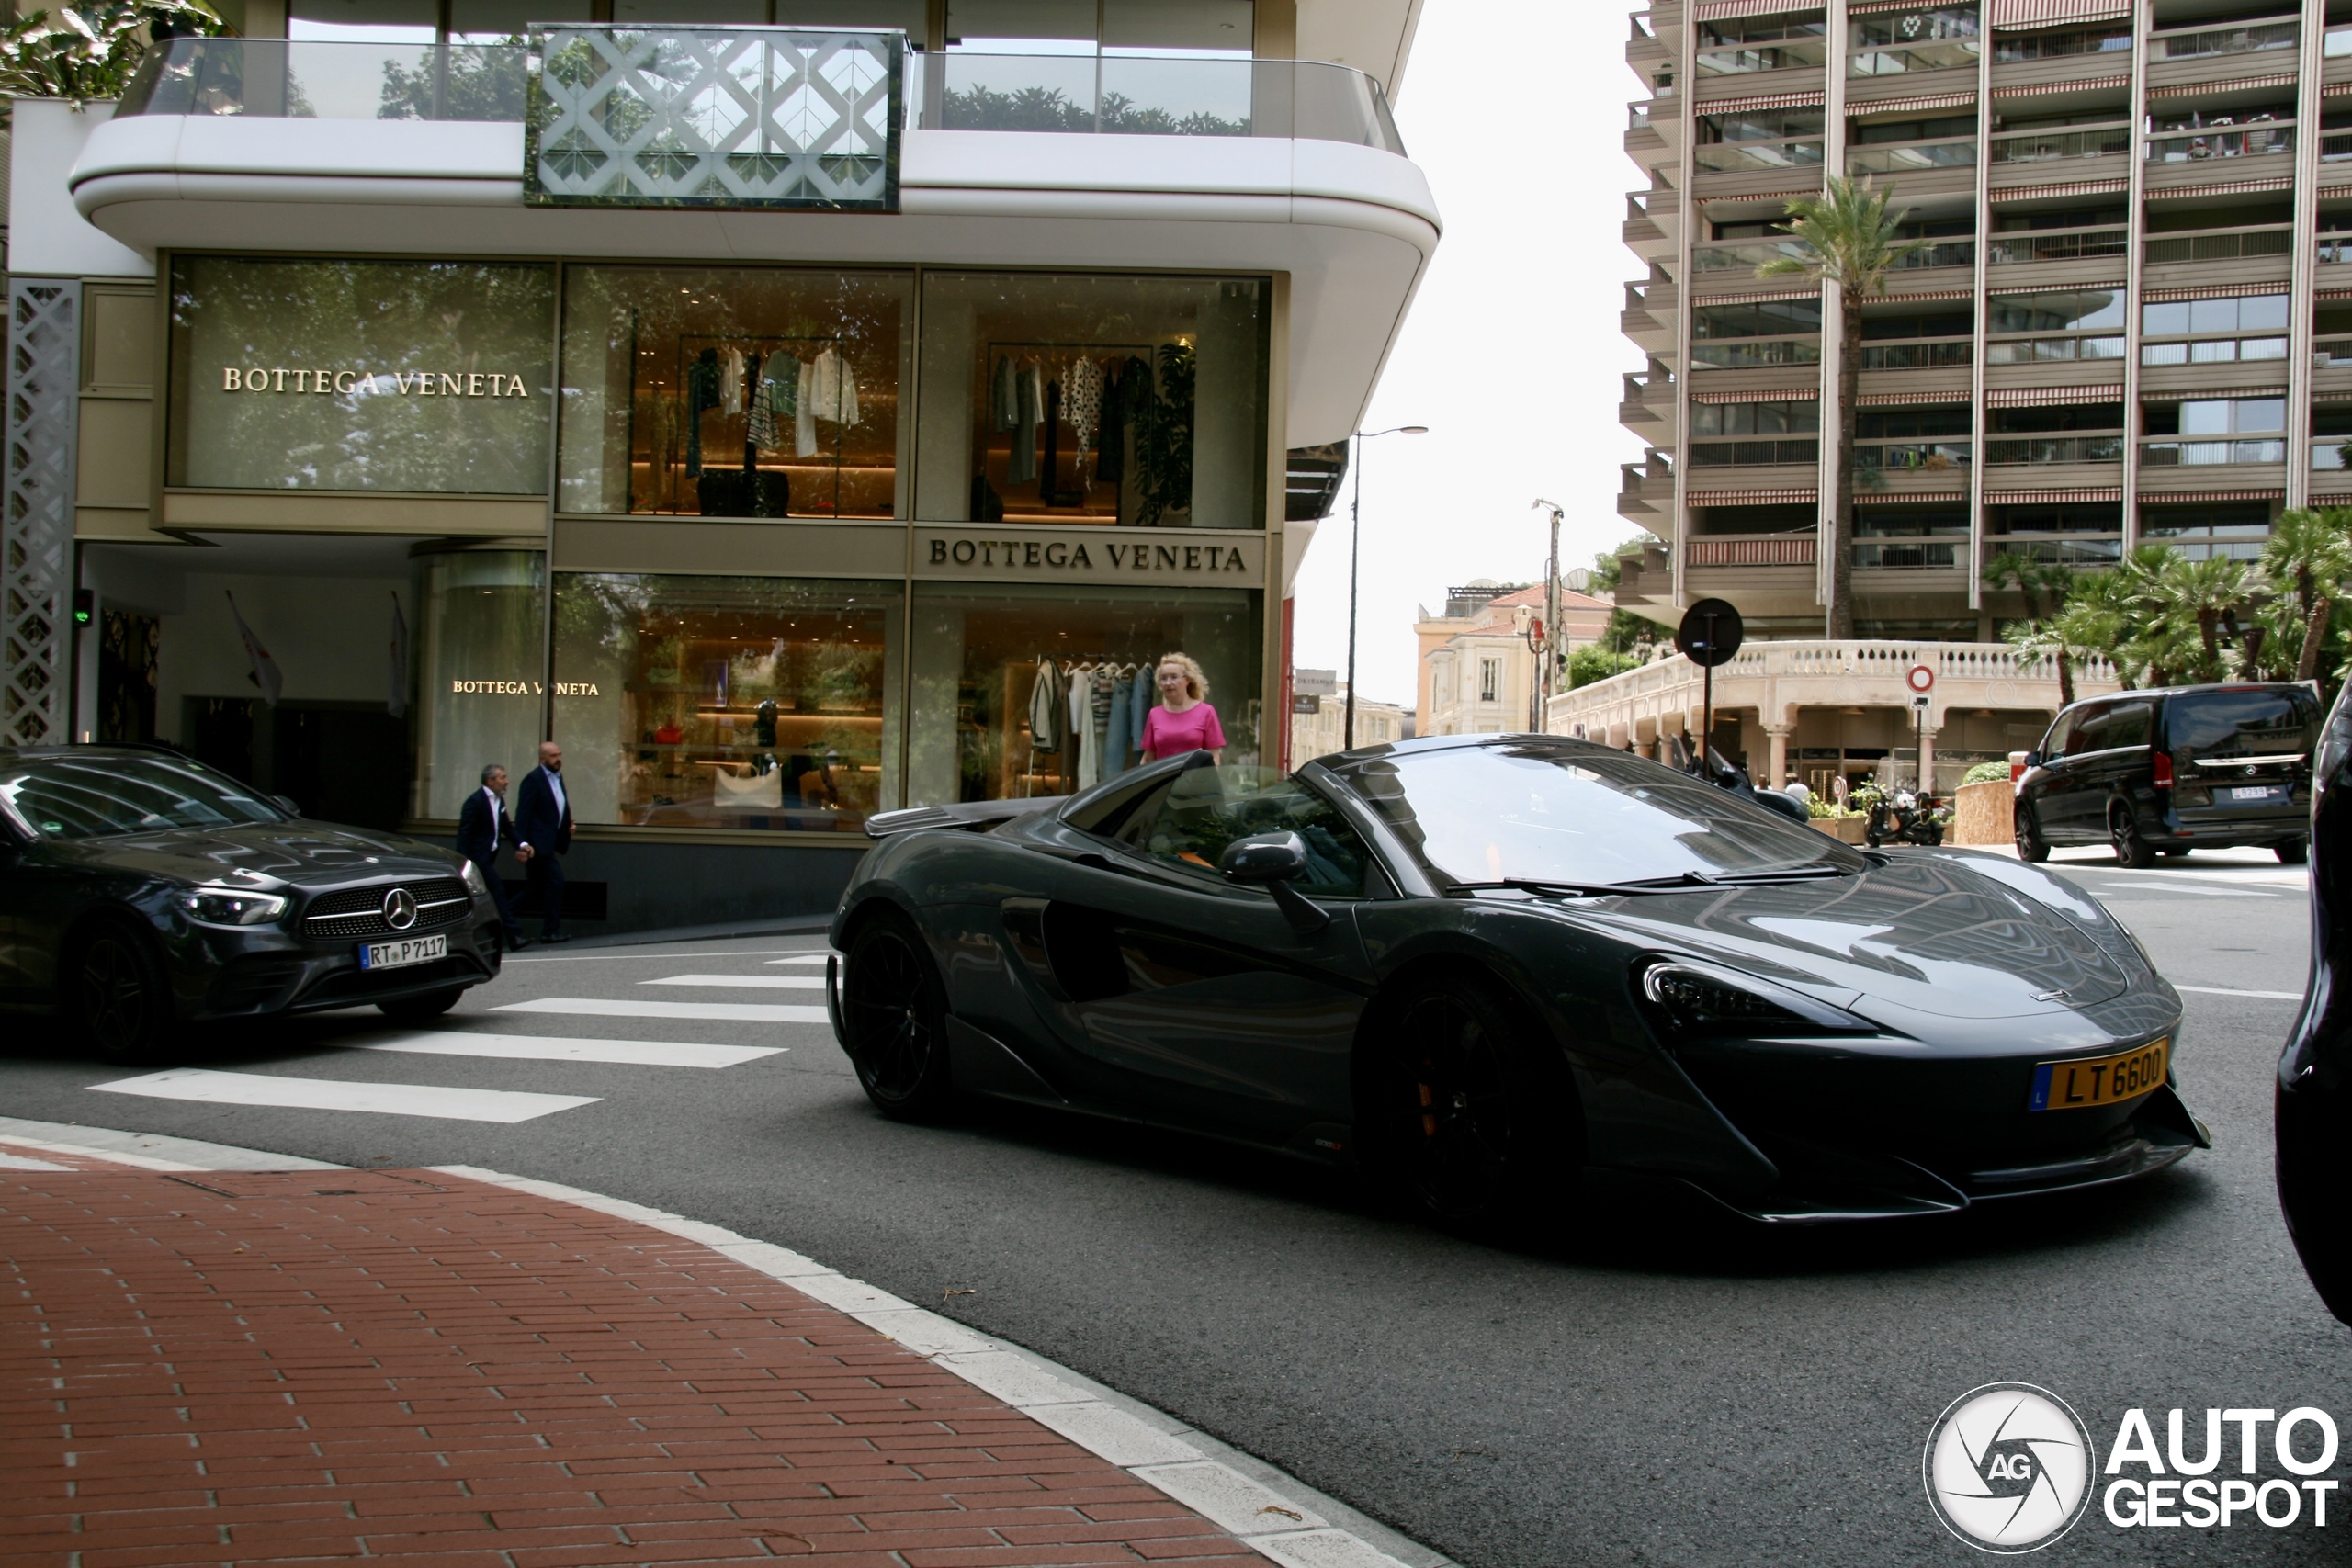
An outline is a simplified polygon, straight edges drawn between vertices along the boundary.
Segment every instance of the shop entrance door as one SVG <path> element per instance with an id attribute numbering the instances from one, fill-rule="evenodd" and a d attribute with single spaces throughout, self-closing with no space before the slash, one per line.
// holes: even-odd
<path id="1" fill-rule="evenodd" d="M 306 818 L 396 832 L 407 814 L 410 749 L 406 720 L 388 715 L 379 705 L 288 701 L 273 708 L 254 698 L 188 698 L 183 736 L 198 759 L 268 794 L 290 797 Z"/>

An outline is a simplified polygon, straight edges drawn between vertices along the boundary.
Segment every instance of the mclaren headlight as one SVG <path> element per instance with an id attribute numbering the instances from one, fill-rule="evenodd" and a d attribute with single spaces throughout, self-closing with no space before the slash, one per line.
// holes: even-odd
<path id="1" fill-rule="evenodd" d="M 1792 1034 L 1875 1032 L 1877 1027 L 1863 1019 L 1756 976 L 1690 963 L 1668 961 L 1651 964 L 1640 973 L 1641 992 L 1675 1032 L 1689 1035 L 1775 1036 Z"/>
<path id="2" fill-rule="evenodd" d="M 181 907 L 190 919 L 200 924 L 225 927 L 247 927 L 270 924 L 283 917 L 290 905 L 286 897 L 234 887 L 199 886 L 181 897 Z"/>

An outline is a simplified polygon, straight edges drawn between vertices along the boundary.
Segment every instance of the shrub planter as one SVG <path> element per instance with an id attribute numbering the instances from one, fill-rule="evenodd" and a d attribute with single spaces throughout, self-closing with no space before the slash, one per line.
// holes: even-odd
<path id="1" fill-rule="evenodd" d="M 1838 818 L 1814 818 L 1811 826 L 1848 844 L 1862 844 L 1868 821 L 1867 815 Z"/>

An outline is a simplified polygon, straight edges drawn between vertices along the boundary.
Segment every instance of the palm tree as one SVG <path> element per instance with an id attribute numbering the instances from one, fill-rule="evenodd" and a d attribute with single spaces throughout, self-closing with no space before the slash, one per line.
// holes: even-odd
<path id="1" fill-rule="evenodd" d="M 1777 257 L 1758 266 L 1759 277 L 1796 275 L 1838 288 L 1843 304 L 1838 383 L 1838 429 L 1835 459 L 1836 495 L 1828 538 L 1822 540 L 1830 562 L 1826 635 L 1837 639 L 1854 636 L 1849 542 L 1853 536 L 1857 386 L 1860 356 L 1862 300 L 1884 295 L 1886 275 L 1927 241 L 1895 243 L 1894 233 L 1908 210 L 1888 211 L 1893 191 L 1874 192 L 1868 178 L 1830 175 L 1823 195 L 1789 200 L 1783 230 L 1811 245 L 1812 258 Z"/>
<path id="2" fill-rule="evenodd" d="M 2352 511 L 2300 509 L 2280 513 L 2263 549 L 2262 568 L 2274 583 L 2291 586 L 2294 603 L 2300 615 L 2301 634 L 2293 679 L 2315 680 L 2336 589 L 2352 570 Z"/>
<path id="3" fill-rule="evenodd" d="M 2205 681 L 2220 681 L 2224 675 L 2220 642 L 2221 623 L 2247 596 L 2244 563 L 2220 556 L 2194 561 L 2176 553 L 2165 564 L 2157 581 L 2159 601 L 2167 620 L 2184 626 L 2195 624 L 2202 656 L 2195 671 Z"/>
<path id="4" fill-rule="evenodd" d="M 2019 666 L 2029 669 L 2044 662 L 2053 665 L 2057 675 L 2062 707 L 2072 705 L 2075 699 L 2073 668 L 2074 651 L 2058 621 L 2024 621 L 2011 623 L 2003 630 L 2003 637 L 2015 649 Z"/>
<path id="5" fill-rule="evenodd" d="M 2063 607 L 2075 588 L 2077 575 L 2074 570 L 2059 562 L 2041 560 L 2007 549 L 1993 556 L 1986 563 L 1983 580 L 1988 586 L 2014 588 L 2027 598 L 2033 619 L 2048 619 Z"/>

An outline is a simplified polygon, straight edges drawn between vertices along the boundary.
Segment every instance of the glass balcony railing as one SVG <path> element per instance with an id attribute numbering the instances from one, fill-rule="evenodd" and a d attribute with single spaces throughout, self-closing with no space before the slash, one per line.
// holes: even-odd
<path id="1" fill-rule="evenodd" d="M 1887 371 L 1968 366 L 1973 363 L 1973 339 L 1958 339 L 1918 343 L 1864 344 L 1859 368 L 1867 371 Z"/>
<path id="2" fill-rule="evenodd" d="M 2267 230 L 2223 231 L 2148 239 L 2144 243 L 2143 260 L 2148 265 L 2169 265 L 2288 255 L 2291 249 L 2291 230 L 2284 227 Z"/>
<path id="3" fill-rule="evenodd" d="M 1704 46 L 1696 53 L 1694 66 L 1697 74 L 1703 76 L 1740 74 L 1822 66 L 1828 56 L 1826 43 L 1816 38 L 1736 46 L 1728 45 Z"/>
<path id="4" fill-rule="evenodd" d="M 1851 564 L 1858 569 L 1908 570 L 1949 568 L 1960 566 L 1966 544 L 1921 538 L 1893 538 L 1855 543 L 1849 546 Z"/>
<path id="5" fill-rule="evenodd" d="M 2339 435 L 2315 440 L 2310 447 L 2311 469 L 2315 472 L 2342 470 L 2352 467 L 2346 459 L 2346 447 L 2352 443 L 2352 436 Z"/>
<path id="6" fill-rule="evenodd" d="M 2142 446 L 2142 465 L 2152 467 L 2284 463 L 2286 442 L 2277 439 L 2149 442 Z"/>
<path id="7" fill-rule="evenodd" d="M 1694 343 L 1690 349 L 1692 369 L 1743 368 L 1818 364 L 1822 354 L 1818 341 L 1762 340 L 1740 342 Z"/>
<path id="8" fill-rule="evenodd" d="M 1792 237 L 1693 246 L 1691 265 L 1694 272 L 1737 271 L 1751 272 L 1767 262 L 1784 256 L 1806 262 L 1814 261 L 1815 254 L 1808 243 Z"/>
<path id="9" fill-rule="evenodd" d="M 1986 345 L 1987 364 L 2016 364 L 2078 361 L 2120 360 L 2126 356 L 2127 342 L 2123 336 L 2046 338 L 1995 341 Z"/>
<path id="10" fill-rule="evenodd" d="M 1965 441 L 1927 441 L 1881 444 L 1856 444 L 1854 464 L 1857 473 L 1902 471 L 1943 472 L 1967 468 L 1971 460 L 1971 444 Z"/>
<path id="11" fill-rule="evenodd" d="M 2086 259 L 2125 255 L 2128 250 L 2129 229 L 2118 228 L 2064 232 L 2013 232 L 1996 235 L 1987 242 L 1987 263 L 1991 265 Z"/>
<path id="12" fill-rule="evenodd" d="M 1847 172 L 1850 175 L 1901 175 L 1941 169 L 1975 166 L 1978 152 L 1973 138 L 1920 144 L 1850 147 L 1847 154 Z"/>
<path id="13" fill-rule="evenodd" d="M 2323 53 L 2325 58 L 2340 58 L 2352 56 L 2352 28 L 2337 28 L 2324 32 L 2323 41 Z"/>
<path id="14" fill-rule="evenodd" d="M 1702 144 L 1694 151 L 1693 164 L 1698 171 L 1719 173 L 1788 170 L 1818 166 L 1825 161 L 1825 143 L 1819 140 L 1760 144 L 1713 143 Z"/>
<path id="15" fill-rule="evenodd" d="M 909 129 L 1311 139 L 1354 143 L 1404 155 L 1404 147 L 1378 82 L 1351 68 L 1320 62 L 1220 57 L 1035 56 L 961 53 L 905 55 L 903 107 Z M 178 38 L 150 52 L 126 90 L 116 114 L 522 122 L 536 63 L 527 47 L 286 41 Z M 809 63 L 815 87 L 775 62 L 792 52 L 795 29 L 655 29 L 566 25 L 568 34 L 601 31 L 633 39 L 661 32 L 646 90 L 675 85 L 663 112 L 734 123 L 747 98 L 777 121 L 801 115 L 840 118 L 828 96 L 864 106 L 877 89 L 874 55 L 836 54 Z M 878 107 L 858 113 L 870 123 L 883 117 Z"/>
<path id="16" fill-rule="evenodd" d="M 2298 23 L 2288 21 L 2173 34 L 2151 39 L 2147 56 L 2152 61 L 2192 59 L 2292 49 L 2300 39 Z"/>
<path id="17" fill-rule="evenodd" d="M 529 52 L 525 47 L 288 41 L 220 38 L 180 38 L 150 51 L 123 93 L 115 118 L 144 115 L 495 122 L 521 122 L 526 116 Z"/>
<path id="18" fill-rule="evenodd" d="M 2142 344 L 2142 365 L 2157 366 L 2286 359 L 2290 344 L 2284 336 L 2254 338 L 2201 340 L 2193 342 L 2145 343 Z"/>
<path id="19" fill-rule="evenodd" d="M 2293 130 L 2290 126 L 2240 130 L 2204 130 L 2148 139 L 2146 155 L 2149 163 L 2177 164 L 2291 152 L 2293 144 Z"/>
<path id="20" fill-rule="evenodd" d="M 1689 466 L 1693 468 L 1740 466 L 1812 465 L 1818 462 L 1819 449 L 1815 438 L 1770 440 L 1766 439 L 1726 442 L 1694 442 L 1688 449 Z"/>
<path id="21" fill-rule="evenodd" d="M 2322 264 L 2352 263 L 2352 233 L 2325 232 L 2319 236 L 2316 260 Z"/>
<path id="22" fill-rule="evenodd" d="M 2007 465 L 2094 463 L 2120 463 L 2123 457 L 2125 437 L 2120 434 L 1988 440 L 1986 461 L 1988 466 Z"/>
<path id="23" fill-rule="evenodd" d="M 2018 164 L 2128 154 L 2133 139 L 2129 126 L 2119 126 L 2084 130 L 2044 130 L 2009 136 L 1992 141 L 1989 161 L 1993 164 Z"/>
<path id="24" fill-rule="evenodd" d="M 1016 55 L 961 51 L 911 54 L 908 62 L 910 129 L 1279 138 L 1349 142 L 1405 155 L 1404 144 L 1378 81 L 1349 67 L 1320 62 L 1238 58 Z"/>

